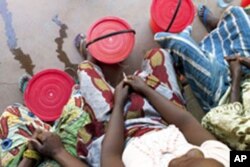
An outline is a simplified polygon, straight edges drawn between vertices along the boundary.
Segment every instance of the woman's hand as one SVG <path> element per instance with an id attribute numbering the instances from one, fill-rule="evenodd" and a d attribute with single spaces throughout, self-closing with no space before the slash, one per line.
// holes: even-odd
<path id="1" fill-rule="evenodd" d="M 239 63 L 238 62 L 242 65 L 247 66 L 245 67 L 250 68 L 250 57 L 244 57 L 237 55 L 238 56 L 225 57 L 225 58 L 231 66 L 231 63 L 237 63 L 235 62 Z"/>
<path id="2" fill-rule="evenodd" d="M 35 130 L 32 136 L 32 140 L 33 138 L 35 141 L 36 137 L 37 139 L 38 133 L 40 133 L 40 130 Z M 31 150 L 35 150 L 35 149 L 32 143 L 30 142 L 28 142 L 28 149 Z"/>
<path id="3" fill-rule="evenodd" d="M 125 82 L 123 81 L 122 81 L 116 86 L 115 91 L 115 96 L 114 101 L 115 99 L 115 105 L 119 105 L 123 106 L 125 102 L 126 98 L 127 100 L 128 94 L 128 90 L 129 88 L 126 84 L 125 86 Z"/>
<path id="4" fill-rule="evenodd" d="M 127 80 L 125 80 L 125 83 L 129 85 L 134 91 L 139 93 L 142 94 L 143 94 L 144 91 L 148 86 L 141 77 L 137 76 L 128 76 Z"/>
<path id="5" fill-rule="evenodd" d="M 34 149 L 43 155 L 50 157 L 53 157 L 61 151 L 64 150 L 64 147 L 59 136 L 53 133 L 39 129 L 37 129 L 35 133 L 36 133 L 36 137 L 34 140 L 34 138 L 30 140 L 30 144 L 32 145 Z"/>
<path id="6" fill-rule="evenodd" d="M 46 131 L 39 129 L 37 129 L 35 133 L 37 133 L 37 135 L 35 139 L 30 139 L 31 146 L 32 145 L 35 149 L 35 150 L 42 154 L 42 155 L 47 156 L 57 161 L 61 166 L 68 167 L 74 166 L 81 167 L 85 167 L 89 166 L 87 165 L 83 162 L 82 162 L 77 158 L 73 156 L 65 150 L 65 149 L 61 141 L 60 137 L 56 134 Z"/>
<path id="7" fill-rule="evenodd" d="M 225 58 L 229 64 L 230 65 L 229 69 L 230 67 L 230 70 L 232 77 L 235 76 L 240 75 L 241 71 L 241 65 L 240 58 L 242 57 L 238 56 L 235 56 L 231 57 L 227 57 Z"/>
<path id="8" fill-rule="evenodd" d="M 39 155 L 36 156 L 36 158 L 27 157 L 23 155 L 23 158 L 18 165 L 18 167 L 32 167 L 36 165 L 36 164 L 39 160 Z M 29 141 L 28 143 L 27 150 L 30 150 L 37 151 L 32 142 Z M 35 130 L 30 140 L 36 140 L 37 136 L 39 131 L 37 130 Z"/>
<path id="9" fill-rule="evenodd" d="M 250 68 L 250 58 L 248 57 L 239 57 L 239 59 L 240 63 L 248 68 Z"/>

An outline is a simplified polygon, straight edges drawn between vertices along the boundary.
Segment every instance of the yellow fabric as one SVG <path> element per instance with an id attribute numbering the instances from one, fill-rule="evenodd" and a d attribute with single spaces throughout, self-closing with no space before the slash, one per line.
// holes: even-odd
<path id="1" fill-rule="evenodd" d="M 234 149 L 239 150 L 250 150 L 250 107 L 250 76 L 246 76 L 241 84 L 241 96 L 242 102 L 240 103 L 238 102 L 230 103 L 230 94 L 231 90 L 230 86 L 222 98 L 218 106 L 212 109 L 203 117 L 202 121 L 202 125 L 212 133 L 220 140 L 224 142 Z"/>
<path id="2" fill-rule="evenodd" d="M 23 157 L 30 159 L 34 159 L 38 161 L 41 159 L 39 153 L 38 152 L 33 150 L 28 149 L 24 152 Z"/>

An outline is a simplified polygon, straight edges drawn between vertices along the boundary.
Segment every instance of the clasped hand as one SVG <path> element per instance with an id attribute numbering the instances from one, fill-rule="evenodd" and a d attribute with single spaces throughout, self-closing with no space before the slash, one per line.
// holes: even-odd
<path id="1" fill-rule="evenodd" d="M 135 92 L 139 93 L 143 95 L 144 90 L 148 87 L 146 83 L 143 80 L 143 79 L 138 76 L 131 76 L 133 75 L 127 77 L 127 78 L 123 80 L 116 86 L 115 91 L 114 100 L 115 98 L 115 105 L 124 105 L 124 103 L 128 96 L 129 92 L 129 88 L 130 88 Z"/>
<path id="2" fill-rule="evenodd" d="M 28 148 L 31 149 L 38 151 L 41 154 L 45 156 L 52 157 L 53 157 L 62 150 L 64 149 L 64 147 L 59 136 L 58 135 L 51 132 L 40 129 L 36 129 L 32 137 L 29 141 Z"/>
<path id="3" fill-rule="evenodd" d="M 225 60 L 227 60 L 227 62 L 228 62 L 230 66 L 230 70 L 232 74 L 239 72 L 241 69 L 241 65 L 242 65 L 250 69 L 250 58 L 248 57 L 244 57 L 237 55 L 238 56 L 226 57 L 225 56 Z"/>

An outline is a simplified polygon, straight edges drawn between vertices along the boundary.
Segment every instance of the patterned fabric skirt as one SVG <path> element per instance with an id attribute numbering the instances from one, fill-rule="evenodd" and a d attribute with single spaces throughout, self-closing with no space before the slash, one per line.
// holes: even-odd
<path id="1" fill-rule="evenodd" d="M 61 116 L 52 127 L 39 119 L 27 108 L 19 104 L 17 104 L 7 107 L 0 118 L 0 132 L 1 154 L 2 164 L 5 166 L 17 166 L 22 158 L 22 155 L 26 148 L 28 139 L 32 136 L 35 128 L 39 127 L 56 133 L 60 136 L 65 147 L 69 153 L 86 161 L 92 166 L 100 166 L 101 143 L 105 132 L 113 105 L 113 95 L 114 89 L 105 80 L 100 68 L 90 62 L 86 61 L 79 65 L 78 70 L 78 74 L 80 85 L 74 85 L 71 97 L 64 108 Z M 165 51 L 161 49 L 153 49 L 148 52 L 144 59 L 142 69 L 134 73 L 143 78 L 148 85 L 173 102 L 181 108 L 184 102 L 177 82 L 175 73 L 170 55 Z M 163 121 L 158 113 L 148 101 L 138 94 L 132 92 L 124 108 L 124 112 L 127 142 L 131 137 L 140 136 L 152 130 L 165 128 L 168 125 Z M 38 166 L 58 166 L 57 162 L 49 159 L 44 159 Z"/>
<path id="2" fill-rule="evenodd" d="M 190 85 L 193 91 L 204 110 L 208 111 L 213 107 L 217 106 L 220 99 L 226 91 L 230 83 L 228 64 L 224 59 L 224 57 L 238 55 L 248 57 L 250 56 L 250 22 L 248 16 L 241 7 L 233 7 L 231 6 L 225 10 L 216 28 L 211 32 L 198 44 L 190 37 L 190 32 L 191 28 L 189 27 L 180 34 L 161 33 L 155 34 L 155 40 L 160 43 L 162 47 L 167 49 L 173 57 L 175 63 L 179 65 L 183 68 L 183 72 L 187 78 Z M 242 67 L 245 74 L 250 72 L 248 69 Z"/>
<path id="3" fill-rule="evenodd" d="M 241 83 L 241 91 L 242 103 L 237 102 L 233 103 L 229 103 L 230 97 L 230 88 L 221 99 L 219 106 L 212 109 L 203 117 L 202 121 L 202 125 L 207 129 L 219 139 L 230 146 L 232 148 L 238 150 L 250 150 L 250 103 L 249 105 L 250 97 L 250 75 Z"/>

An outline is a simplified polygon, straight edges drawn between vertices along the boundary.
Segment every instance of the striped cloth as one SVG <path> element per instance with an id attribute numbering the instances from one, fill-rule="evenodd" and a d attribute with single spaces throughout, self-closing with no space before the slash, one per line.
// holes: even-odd
<path id="1" fill-rule="evenodd" d="M 213 107 L 217 106 L 220 99 L 226 91 L 230 84 L 231 79 L 229 73 L 228 63 L 224 59 L 224 57 L 237 55 L 249 57 L 250 55 L 250 22 L 247 15 L 241 7 L 235 7 L 231 6 L 225 10 L 216 28 L 210 33 L 198 44 L 190 37 L 192 27 L 189 27 L 180 34 L 174 34 L 162 32 L 155 35 L 155 39 L 162 47 L 167 49 L 171 54 L 175 64 L 179 64 L 183 67 L 183 71 L 193 91 L 201 105 L 204 111 L 208 111 Z M 249 73 L 248 69 L 242 67 L 244 73 Z"/>

